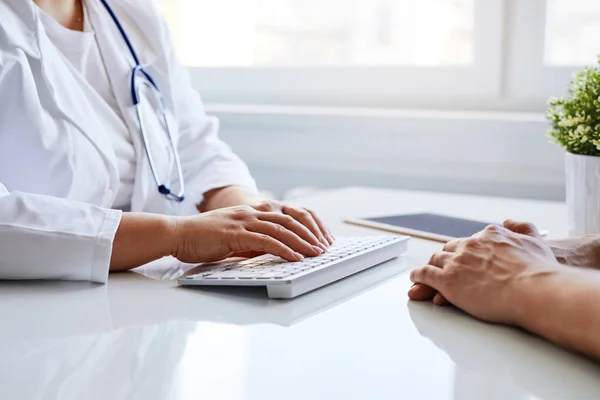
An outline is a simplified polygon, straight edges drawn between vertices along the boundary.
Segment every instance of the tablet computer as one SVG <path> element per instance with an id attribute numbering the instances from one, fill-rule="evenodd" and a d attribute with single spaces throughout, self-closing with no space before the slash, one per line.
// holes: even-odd
<path id="1" fill-rule="evenodd" d="M 441 242 L 446 242 L 458 238 L 470 237 L 474 234 L 479 232 L 489 225 L 498 224 L 493 222 L 466 219 L 431 213 L 419 213 L 417 214 L 408 214 L 345 220 L 346 223 L 402 234 L 418 237 Z M 548 232 L 539 232 L 544 236 Z"/>

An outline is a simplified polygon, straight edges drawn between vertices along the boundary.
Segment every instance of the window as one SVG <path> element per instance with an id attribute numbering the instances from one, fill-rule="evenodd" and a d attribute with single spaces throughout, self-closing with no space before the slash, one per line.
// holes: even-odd
<path id="1" fill-rule="evenodd" d="M 545 110 L 548 97 L 566 94 L 573 72 L 585 65 L 597 62 L 597 56 L 600 52 L 600 42 L 598 34 L 600 29 L 600 6 L 596 0 L 511 0 L 507 36 L 507 56 L 508 62 L 505 79 L 507 90 L 505 95 L 518 99 L 532 99 L 536 110 Z"/>
<path id="2" fill-rule="evenodd" d="M 163 6 L 169 10 L 169 20 L 176 33 L 176 46 L 185 64 L 198 67 L 286 66 L 373 66 L 418 65 L 427 66 L 450 65 L 469 65 L 473 60 L 473 0 L 356 0 L 349 2 L 334 0 L 228 0 L 217 2 L 210 0 L 180 0 L 179 2 L 165 1 Z M 197 40 L 197 38 L 211 38 L 211 40 Z"/>
<path id="3" fill-rule="evenodd" d="M 447 99 L 453 94 L 466 97 L 491 97 L 497 95 L 499 88 L 501 46 L 500 27 L 502 23 L 503 0 L 355 0 L 342 2 L 334 0 L 160 0 L 170 26 L 177 51 L 183 63 L 191 68 L 192 81 L 208 102 L 230 102 L 394 106 L 430 99 Z"/>
<path id="4" fill-rule="evenodd" d="M 209 102 L 235 102 L 383 106 L 490 107 L 544 109 L 547 96 L 564 93 L 574 68 L 595 61 L 600 49 L 600 0 L 222 0 L 160 0 L 172 33 L 176 49 L 183 63 L 191 68 L 193 82 Z"/>
<path id="5" fill-rule="evenodd" d="M 600 1 L 596 0 L 548 0 L 547 7 L 547 14 L 545 60 L 545 65 L 564 66 L 578 66 L 597 62 L 597 53 L 600 53 Z"/>

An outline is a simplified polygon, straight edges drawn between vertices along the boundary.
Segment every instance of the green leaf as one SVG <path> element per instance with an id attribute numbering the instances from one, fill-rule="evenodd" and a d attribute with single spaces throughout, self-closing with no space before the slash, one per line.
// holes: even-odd
<path id="1" fill-rule="evenodd" d="M 549 98 L 546 118 L 550 125 L 548 134 L 552 141 L 574 154 L 600 156 L 600 54 L 598 60 L 598 65 L 587 66 L 574 74 L 569 87 L 569 96 L 565 98 Z"/>

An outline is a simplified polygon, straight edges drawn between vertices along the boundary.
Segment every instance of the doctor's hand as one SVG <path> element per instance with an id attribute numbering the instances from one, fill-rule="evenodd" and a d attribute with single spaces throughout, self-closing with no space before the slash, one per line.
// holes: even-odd
<path id="1" fill-rule="evenodd" d="M 276 200 L 265 199 L 259 194 L 243 187 L 235 186 L 230 186 L 210 191 L 205 193 L 203 202 L 198 206 L 199 212 L 204 212 L 232 206 L 243 205 L 248 205 L 257 210 L 262 212 L 277 213 L 291 217 L 309 230 L 325 247 L 333 244 L 334 238 L 323 222 L 314 211 L 306 208 L 288 205 Z"/>
<path id="2" fill-rule="evenodd" d="M 299 261 L 306 257 L 314 257 L 323 253 L 326 248 L 309 229 L 290 216 L 275 212 L 261 212 L 249 206 L 237 206 L 202 213 L 198 215 L 186 217 L 177 217 L 145 213 L 124 213 L 114 238 L 110 264 L 110 271 L 122 271 L 132 269 L 166 256 L 173 256 L 185 263 L 198 263 L 218 261 L 233 256 L 249 256 L 267 253 L 281 257 L 288 261 Z"/>
<path id="3" fill-rule="evenodd" d="M 275 212 L 263 212 L 249 206 L 237 206 L 203 213 L 195 216 L 176 218 L 172 228 L 172 246 L 171 255 L 183 262 L 192 263 L 211 262 L 246 253 L 267 253 L 281 257 L 288 261 L 299 261 L 306 257 L 318 256 L 324 252 L 325 247 L 309 229 L 290 216 Z"/>
<path id="4" fill-rule="evenodd" d="M 483 231 L 468 239 L 449 243 L 443 251 L 434 255 L 428 264 L 411 272 L 411 280 L 415 283 L 425 285 L 437 292 L 455 306 L 484 321 L 509 324 L 515 324 L 516 313 L 519 308 L 517 296 L 533 287 L 539 279 L 543 280 L 558 273 L 565 267 L 559 264 L 550 248 L 535 231 L 528 234 L 517 233 L 501 226 L 489 226 Z"/>

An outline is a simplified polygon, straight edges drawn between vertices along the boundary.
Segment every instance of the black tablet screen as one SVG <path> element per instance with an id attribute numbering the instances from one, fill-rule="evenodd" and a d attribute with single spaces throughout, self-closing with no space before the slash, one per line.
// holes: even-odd
<path id="1" fill-rule="evenodd" d="M 386 224 L 418 231 L 426 232 L 455 238 L 468 237 L 482 230 L 491 223 L 456 218 L 440 215 L 423 213 L 425 214 L 415 214 L 391 216 L 365 219 L 365 220 L 379 223 Z"/>

